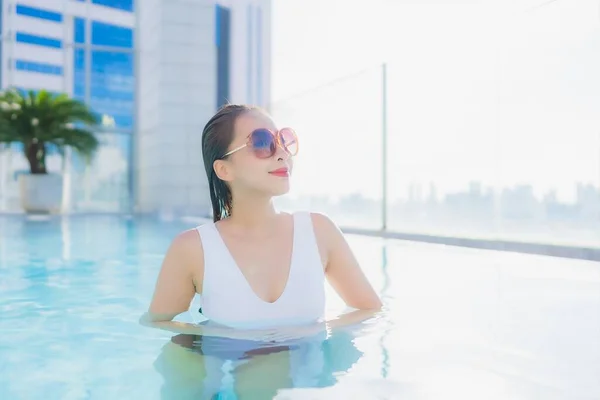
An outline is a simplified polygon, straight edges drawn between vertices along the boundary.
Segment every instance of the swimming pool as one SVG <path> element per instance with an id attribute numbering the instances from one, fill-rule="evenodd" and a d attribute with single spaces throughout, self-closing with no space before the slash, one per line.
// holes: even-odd
<path id="1" fill-rule="evenodd" d="M 68 218 L 28 219 L 22 216 L 0 216 L 0 399 L 201 399 L 208 390 L 222 390 L 219 398 L 340 399 L 600 399 L 600 263 L 350 236 L 349 240 L 373 285 L 380 291 L 388 310 L 382 319 L 366 327 L 339 332 L 326 339 L 314 339 L 292 350 L 257 356 L 236 370 L 226 359 L 234 343 L 216 340 L 204 353 L 188 349 L 192 339 L 157 330 L 138 326 L 138 318 L 147 306 L 164 252 L 175 233 L 195 225 L 191 222 L 161 222 L 154 219 L 111 216 L 76 216 Z M 339 311 L 341 303 L 331 292 L 331 313 Z M 194 314 L 181 317 L 194 320 Z"/>

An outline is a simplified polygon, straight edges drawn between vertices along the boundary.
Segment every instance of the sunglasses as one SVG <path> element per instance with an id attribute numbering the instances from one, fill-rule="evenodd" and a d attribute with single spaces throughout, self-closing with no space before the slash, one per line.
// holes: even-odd
<path id="1" fill-rule="evenodd" d="M 295 156 L 298 152 L 298 139 L 294 130 L 290 128 L 283 128 L 276 132 L 270 130 L 265 128 L 255 129 L 249 136 L 246 143 L 230 151 L 223 155 L 223 158 L 228 156 L 246 147 L 250 147 L 257 158 L 265 159 L 274 156 L 278 146 L 282 148 L 292 156 Z"/>

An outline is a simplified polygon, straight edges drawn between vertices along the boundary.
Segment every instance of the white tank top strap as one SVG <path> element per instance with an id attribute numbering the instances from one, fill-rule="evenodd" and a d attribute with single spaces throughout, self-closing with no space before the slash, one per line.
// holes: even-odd
<path id="1" fill-rule="evenodd" d="M 293 214 L 294 220 L 295 237 L 294 248 L 294 254 L 298 259 L 300 268 L 306 272 L 306 268 L 311 268 L 316 267 L 317 271 L 315 272 L 323 272 L 323 268 L 319 251 L 318 244 L 314 230 L 311 214 L 308 212 L 297 212 Z"/>
<path id="2" fill-rule="evenodd" d="M 220 238 L 218 235 L 218 231 L 216 231 L 215 224 L 211 222 L 200 226 L 196 228 L 200 238 L 202 244 L 204 256 L 204 272 L 205 276 L 202 280 L 206 280 L 207 271 L 213 268 L 216 256 L 217 258 L 220 252 L 215 250 L 220 247 Z M 208 271 L 210 275 L 211 271 Z"/>
<path id="3" fill-rule="evenodd" d="M 220 286 L 231 277 L 237 267 L 214 222 L 210 222 L 196 228 L 199 234 L 202 244 L 204 256 L 204 270 L 202 295 L 203 305 L 206 299 L 210 297 L 211 291 L 216 290 L 221 290 Z"/>

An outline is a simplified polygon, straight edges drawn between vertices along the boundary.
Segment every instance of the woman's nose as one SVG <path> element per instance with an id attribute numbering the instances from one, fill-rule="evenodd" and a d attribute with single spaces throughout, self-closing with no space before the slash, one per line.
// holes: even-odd
<path id="1" fill-rule="evenodd" d="M 277 147 L 276 156 L 278 160 L 280 160 L 284 161 L 288 159 L 289 159 L 290 155 L 289 153 L 282 145 L 278 144 Z"/>

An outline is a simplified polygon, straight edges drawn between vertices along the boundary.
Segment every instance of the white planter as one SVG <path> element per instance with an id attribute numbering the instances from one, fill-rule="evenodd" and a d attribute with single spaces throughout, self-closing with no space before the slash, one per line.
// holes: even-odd
<path id="1" fill-rule="evenodd" d="M 22 208 L 29 213 L 60 213 L 62 209 L 63 195 L 63 177 L 58 174 L 23 174 L 19 176 L 20 199 Z"/>

